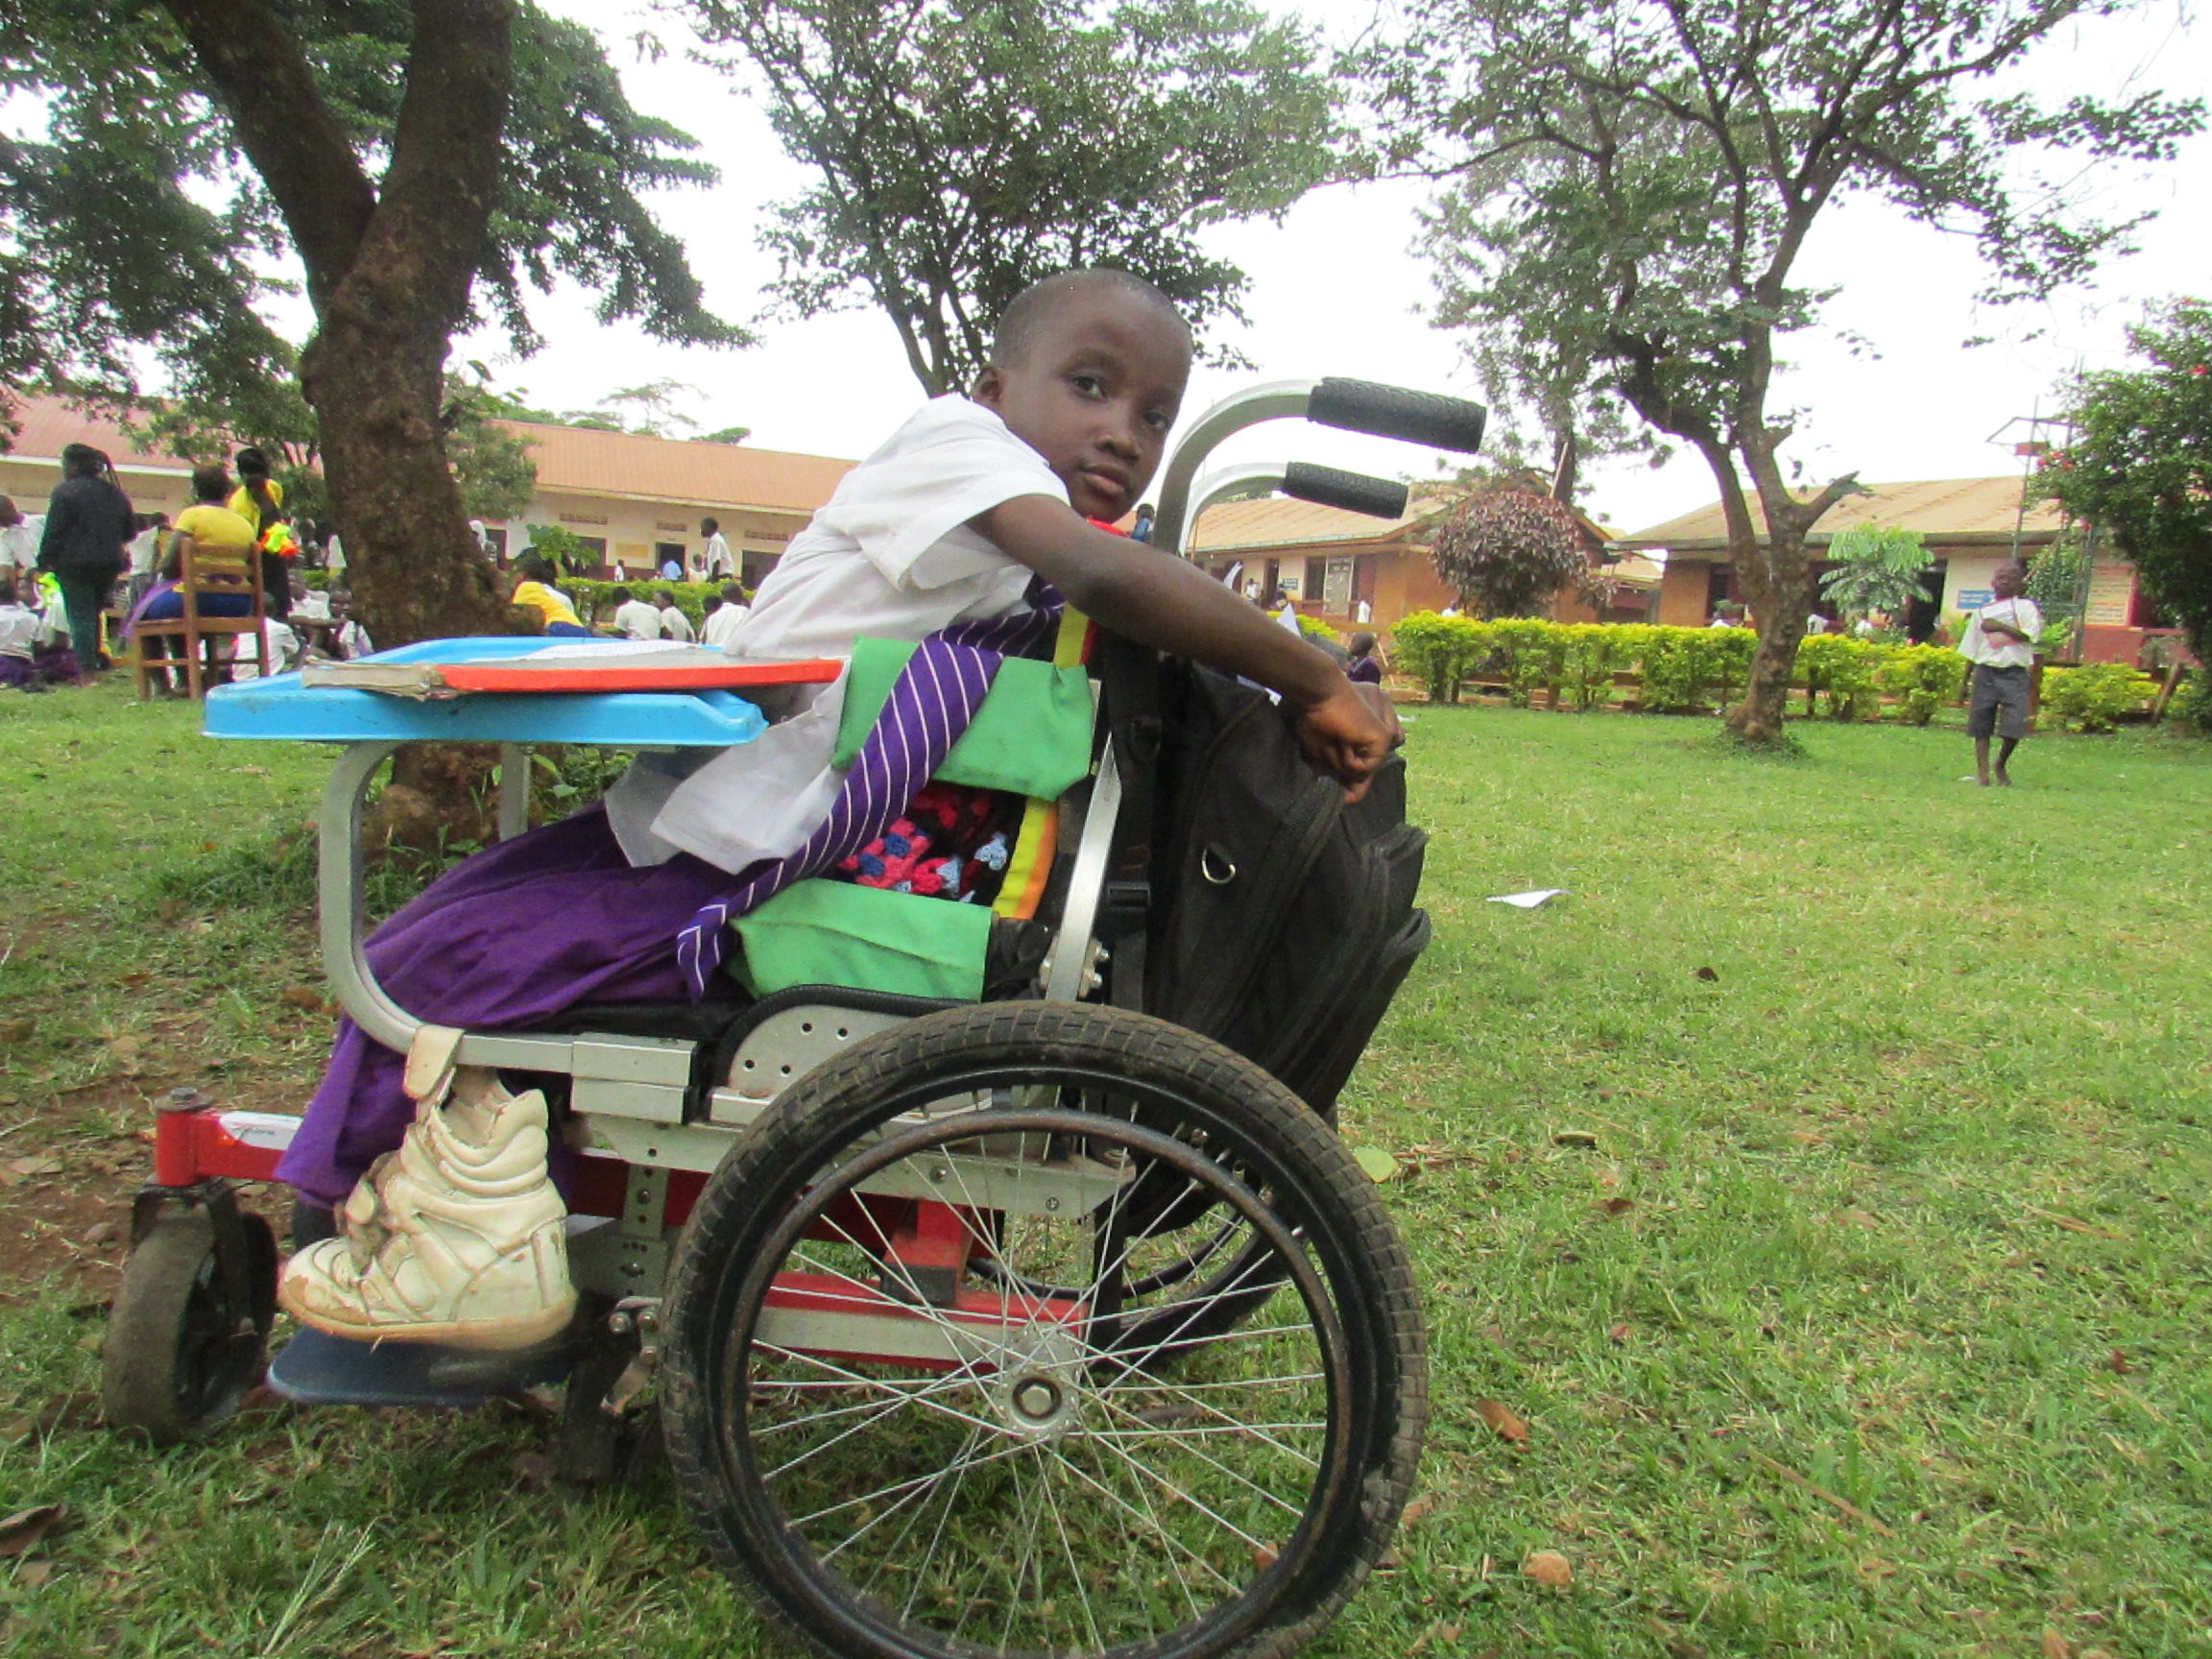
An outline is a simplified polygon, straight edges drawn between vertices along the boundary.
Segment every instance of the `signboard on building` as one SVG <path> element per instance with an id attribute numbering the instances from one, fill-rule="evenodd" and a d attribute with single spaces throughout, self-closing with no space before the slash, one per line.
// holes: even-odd
<path id="1" fill-rule="evenodd" d="M 1350 609 L 1355 561 L 1350 557 L 1329 558 L 1326 563 L 1323 598 L 1325 610 L 1332 613 L 1348 613 Z"/>
<path id="2" fill-rule="evenodd" d="M 2107 564 L 2095 565 L 2091 574 L 2084 621 L 2094 626 L 2126 626 L 2129 623 L 2134 586 L 2134 569 L 2127 563 Z"/>

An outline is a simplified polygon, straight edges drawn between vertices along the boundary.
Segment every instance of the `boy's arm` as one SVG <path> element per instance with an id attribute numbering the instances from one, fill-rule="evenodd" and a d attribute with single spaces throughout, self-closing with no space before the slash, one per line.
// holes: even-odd
<path id="1" fill-rule="evenodd" d="M 1092 526 L 1065 503 L 1040 494 L 1013 498 L 978 516 L 974 524 L 1000 550 L 1054 584 L 1073 607 L 1118 634 L 1166 653 L 1190 657 L 1278 691 L 1296 712 L 1298 739 L 1311 764 L 1347 785 L 1347 801 L 1358 801 L 1397 740 L 1395 715 L 1356 688 L 1329 656 L 1296 637 L 1192 565 Z"/>

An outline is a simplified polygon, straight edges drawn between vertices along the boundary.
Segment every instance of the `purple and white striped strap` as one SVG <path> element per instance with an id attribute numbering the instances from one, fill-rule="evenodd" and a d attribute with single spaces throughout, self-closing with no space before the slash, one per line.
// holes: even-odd
<path id="1" fill-rule="evenodd" d="M 1041 583 L 1032 589 L 1033 610 L 983 621 L 953 624 L 921 642 L 895 682 L 884 709 L 868 734 L 825 819 L 799 849 L 778 861 L 753 867 L 730 894 L 702 907 L 677 937 L 677 957 L 693 1000 L 703 998 L 726 953 L 727 926 L 791 885 L 851 856 L 881 835 L 933 776 L 974 715 L 1006 655 L 1031 655 L 1049 643 L 1063 609 L 1058 594 Z"/>

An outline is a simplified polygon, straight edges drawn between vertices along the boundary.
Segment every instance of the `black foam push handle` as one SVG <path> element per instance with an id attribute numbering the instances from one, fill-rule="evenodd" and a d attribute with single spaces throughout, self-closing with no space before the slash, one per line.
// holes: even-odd
<path id="1" fill-rule="evenodd" d="M 1388 519 L 1402 518 L 1407 510 L 1409 489 L 1404 484 L 1322 466 L 1293 461 L 1285 468 L 1283 493 L 1298 499 Z"/>
<path id="2" fill-rule="evenodd" d="M 1469 400 L 1353 379 L 1332 377 L 1321 379 L 1310 396 L 1307 418 L 1318 423 L 1455 452 L 1474 452 L 1479 448 L 1486 421 L 1486 409 Z"/>

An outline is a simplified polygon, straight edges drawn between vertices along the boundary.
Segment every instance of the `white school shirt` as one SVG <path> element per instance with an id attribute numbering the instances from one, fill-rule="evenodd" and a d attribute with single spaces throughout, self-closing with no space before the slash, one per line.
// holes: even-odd
<path id="1" fill-rule="evenodd" d="M 701 631 L 700 641 L 709 646 L 727 648 L 750 614 L 750 607 L 726 603 L 709 614 Z"/>
<path id="2" fill-rule="evenodd" d="M 686 614 L 679 608 L 672 605 L 658 612 L 661 636 L 672 641 L 689 643 L 695 640 L 696 633 Z"/>
<path id="3" fill-rule="evenodd" d="M 158 533 L 155 527 L 150 526 L 135 534 L 127 545 L 130 572 L 133 575 L 141 576 L 154 574 L 158 562 Z"/>
<path id="4" fill-rule="evenodd" d="M 2043 625 L 2038 607 L 2029 598 L 2001 599 L 1971 614 L 1958 649 L 1969 661 L 1998 667 L 2032 667 L 2034 654 L 2032 644 L 1984 633 L 1982 624 L 1984 617 L 2017 627 L 2030 636 L 2031 642 L 2040 634 Z"/>
<path id="5" fill-rule="evenodd" d="M 26 517 L 16 524 L 0 529 L 0 571 L 12 566 L 18 566 L 27 571 L 35 566 L 43 528 L 43 515 Z"/>
<path id="6" fill-rule="evenodd" d="M 730 543 L 720 531 L 716 531 L 705 543 L 704 564 L 708 578 L 711 580 L 727 578 L 734 574 L 735 566 Z"/>
<path id="7" fill-rule="evenodd" d="M 36 613 L 17 602 L 0 604 L 0 657 L 10 657 L 25 661 L 32 660 L 40 626 L 40 620 Z"/>
<path id="8" fill-rule="evenodd" d="M 658 640 L 661 637 L 661 614 L 658 608 L 645 601 L 634 597 L 625 601 L 614 610 L 612 620 L 627 638 L 634 640 Z"/>
<path id="9" fill-rule="evenodd" d="M 1010 499 L 1038 494 L 1067 503 L 1067 488 L 1037 451 L 1011 433 L 997 414 L 956 394 L 928 402 L 846 477 L 765 579 L 727 649 L 753 659 L 848 658 L 856 636 L 917 641 L 957 621 L 985 619 L 1023 609 L 1032 573 L 971 526 L 969 520 Z M 661 769 L 635 768 L 608 799 L 611 820 L 632 863 L 657 862 L 681 849 L 731 872 L 794 851 L 827 813 L 841 778 L 830 764 L 844 691 L 842 680 L 813 695 L 792 696 L 793 714 L 753 743 L 724 750 L 681 781 Z"/>
<path id="10" fill-rule="evenodd" d="M 374 646 L 371 636 L 358 621 L 349 617 L 337 629 L 336 641 L 341 657 L 349 661 L 373 654 Z"/>

